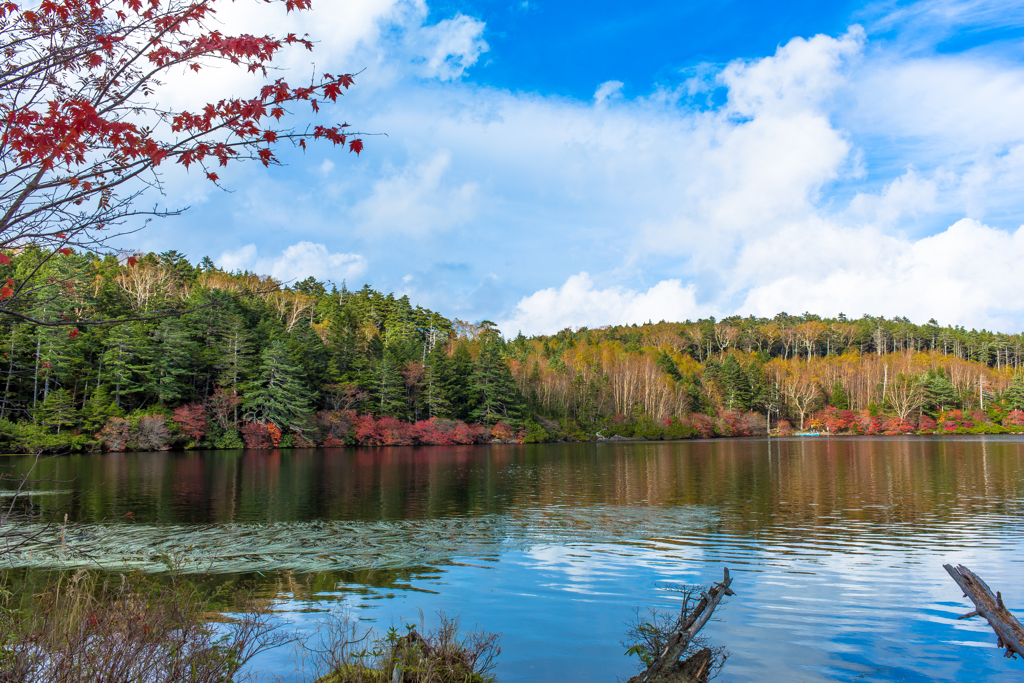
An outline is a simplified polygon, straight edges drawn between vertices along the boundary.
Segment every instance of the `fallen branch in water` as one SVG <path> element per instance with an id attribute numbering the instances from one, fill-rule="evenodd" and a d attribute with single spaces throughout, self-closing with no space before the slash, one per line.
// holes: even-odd
<path id="1" fill-rule="evenodd" d="M 712 649 L 704 647 L 683 661 L 680 660 L 701 629 L 705 626 L 715 609 L 725 596 L 731 596 L 735 593 L 730 589 L 731 579 L 728 568 L 724 568 L 724 581 L 714 584 L 709 590 L 702 592 L 700 602 L 691 611 L 689 601 L 684 597 L 682 612 L 675 628 L 668 638 L 659 656 L 654 659 L 643 672 L 629 679 L 628 683 L 703 683 L 707 681 L 712 670 L 715 653 Z"/>
<path id="2" fill-rule="evenodd" d="M 986 619 L 997 635 L 997 647 L 1006 649 L 1005 657 L 1011 658 L 1018 654 L 1024 657 L 1024 628 L 1014 615 L 1005 608 L 1000 591 L 994 594 L 989 586 L 979 577 L 962 564 L 956 567 L 946 564 L 942 565 L 975 606 L 975 610 L 959 617 L 960 620 L 980 615 Z"/>

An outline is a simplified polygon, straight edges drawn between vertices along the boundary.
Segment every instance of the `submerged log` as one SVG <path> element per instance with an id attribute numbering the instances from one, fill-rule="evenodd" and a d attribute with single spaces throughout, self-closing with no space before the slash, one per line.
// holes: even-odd
<path id="1" fill-rule="evenodd" d="M 1006 649 L 1005 656 L 1011 658 L 1017 655 L 1024 657 L 1024 628 L 1014 615 L 1005 608 L 1000 591 L 994 594 L 989 586 L 979 577 L 962 564 L 956 567 L 946 564 L 942 565 L 975 606 L 975 610 L 959 617 L 959 619 L 981 616 L 986 619 L 997 635 L 997 647 Z"/>
<path id="2" fill-rule="evenodd" d="M 704 648 L 683 661 L 679 660 L 690 644 L 711 617 L 714 610 L 724 597 L 735 595 L 730 586 L 732 581 L 728 568 L 725 568 L 723 581 L 713 585 L 709 591 L 703 593 L 700 601 L 694 610 L 687 614 L 685 601 L 683 608 L 684 612 L 676 629 L 671 635 L 663 651 L 643 672 L 629 679 L 628 683 L 703 683 L 707 681 L 712 662 L 712 651 L 708 648 Z"/>

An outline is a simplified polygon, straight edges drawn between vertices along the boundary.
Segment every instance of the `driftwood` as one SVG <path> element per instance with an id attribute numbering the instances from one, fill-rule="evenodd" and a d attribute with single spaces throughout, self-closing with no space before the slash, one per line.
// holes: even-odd
<path id="1" fill-rule="evenodd" d="M 703 593 L 700 601 L 694 610 L 681 619 L 679 625 L 669 638 L 667 644 L 660 655 L 641 673 L 629 679 L 628 683 L 703 683 L 708 680 L 712 662 L 712 651 L 708 648 L 704 648 L 682 662 L 678 661 L 691 642 L 711 617 L 714 610 L 724 597 L 735 595 L 730 586 L 732 579 L 726 567 L 723 581 L 713 585 L 709 591 Z"/>
<path id="2" fill-rule="evenodd" d="M 1000 591 L 994 594 L 989 586 L 979 577 L 962 564 L 955 567 L 945 563 L 944 568 L 964 592 L 964 596 L 970 598 L 975 606 L 975 610 L 959 617 L 960 620 L 980 615 L 985 618 L 997 635 L 997 647 L 1006 649 L 1005 656 L 1011 658 L 1017 655 L 1024 657 L 1024 628 L 1014 615 L 1007 610 L 1003 603 Z"/>

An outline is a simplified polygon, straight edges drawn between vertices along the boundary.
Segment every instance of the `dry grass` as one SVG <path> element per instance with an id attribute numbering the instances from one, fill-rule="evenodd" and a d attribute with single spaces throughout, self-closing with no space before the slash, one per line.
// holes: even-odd
<path id="1" fill-rule="evenodd" d="M 176 575 L 162 579 L 137 573 L 120 575 L 81 570 L 72 574 L 59 573 L 43 592 L 28 599 L 7 590 L 1 615 L 3 646 L 0 652 L 0 681 L 6 683 L 223 683 L 254 679 L 240 671 L 255 654 L 288 641 L 289 635 L 275 631 L 264 611 L 251 605 L 239 604 L 232 610 L 238 616 L 226 623 L 210 624 L 207 615 L 213 596 L 201 590 L 196 583 Z"/>
<path id="2" fill-rule="evenodd" d="M 320 644 L 315 647 L 305 646 L 307 658 L 318 677 L 317 683 L 390 683 L 400 681 L 404 683 L 490 683 L 496 680 L 491 673 L 495 663 L 494 659 L 500 652 L 499 635 L 478 631 L 462 635 L 458 620 L 441 613 L 438 626 L 422 635 L 415 627 L 408 627 L 408 632 L 403 636 L 393 626 L 383 638 L 371 640 L 369 632 L 361 631 L 357 624 L 345 615 L 333 615 L 320 624 Z"/>

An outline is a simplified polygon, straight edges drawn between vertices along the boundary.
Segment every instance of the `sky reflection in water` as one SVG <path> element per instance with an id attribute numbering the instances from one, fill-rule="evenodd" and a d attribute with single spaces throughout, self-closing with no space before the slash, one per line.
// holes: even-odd
<path id="1" fill-rule="evenodd" d="M 462 615 L 464 623 L 502 632 L 501 681 L 612 681 L 633 671 L 618 642 L 635 605 L 673 606 L 672 596 L 655 585 L 663 581 L 709 582 L 720 578 L 722 565 L 736 572 L 736 594 L 709 633 L 733 652 L 722 680 L 1024 680 L 1024 665 L 1003 659 L 984 621 L 955 621 L 968 607 L 940 564 L 959 561 L 978 571 L 1021 614 L 1024 596 L 1020 589 L 1024 443 L 1012 438 L 955 439 L 744 440 L 661 444 L 602 444 L 317 451 L 114 454 L 60 458 L 45 462 L 32 504 L 42 513 L 70 501 L 69 535 L 109 563 L 158 568 L 161 553 L 188 551 L 216 571 L 266 575 L 266 587 L 283 591 L 282 619 L 312 629 L 318 610 L 344 608 L 382 628 L 443 609 Z M 279 652 L 260 663 L 281 673 L 294 669 L 287 656 Z M 50 562 L 37 548 L 20 561 L 35 566 Z"/>

